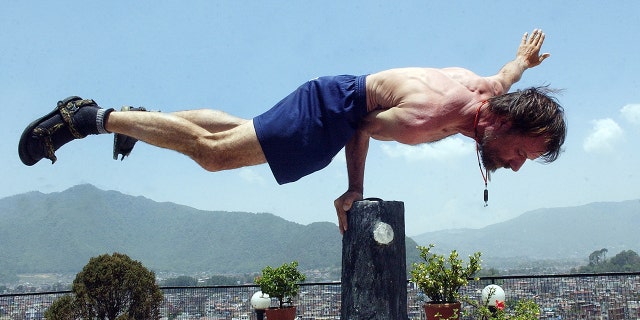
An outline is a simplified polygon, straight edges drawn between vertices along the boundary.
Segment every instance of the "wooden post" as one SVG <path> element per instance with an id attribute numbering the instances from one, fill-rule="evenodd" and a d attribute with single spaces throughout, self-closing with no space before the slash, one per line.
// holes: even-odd
<path id="1" fill-rule="evenodd" d="M 384 201 L 377 199 L 355 202 L 348 214 L 348 229 L 343 236 L 342 267 L 342 274 L 341 319 L 359 320 L 379 319 L 408 320 L 407 311 L 407 284 L 404 209 L 403 202 L 393 201 Z"/>

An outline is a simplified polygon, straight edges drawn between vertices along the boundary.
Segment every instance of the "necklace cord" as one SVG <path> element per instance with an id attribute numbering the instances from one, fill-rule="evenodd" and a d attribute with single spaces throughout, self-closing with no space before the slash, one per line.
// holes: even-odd
<path id="1" fill-rule="evenodd" d="M 488 179 L 489 173 L 487 169 L 483 168 L 480 155 L 480 147 L 478 135 L 478 129 L 479 117 L 481 109 L 487 102 L 485 99 L 480 105 L 477 110 L 475 117 L 474 124 L 474 130 L 476 145 L 476 152 L 478 160 L 478 163 L 482 177 L 484 181 L 485 186 L 484 193 L 484 197 L 485 207 L 488 206 Z"/>

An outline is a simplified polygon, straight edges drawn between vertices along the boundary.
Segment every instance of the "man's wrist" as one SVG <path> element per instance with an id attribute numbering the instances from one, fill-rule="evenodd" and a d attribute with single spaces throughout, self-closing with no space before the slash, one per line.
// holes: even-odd
<path id="1" fill-rule="evenodd" d="M 348 190 L 346 191 L 349 192 L 354 192 L 358 193 L 363 194 L 363 187 L 359 187 L 349 186 Z"/>
<path id="2" fill-rule="evenodd" d="M 522 58 L 519 59 L 517 59 L 513 62 L 515 62 L 517 67 L 523 72 L 530 67 L 526 59 Z"/>

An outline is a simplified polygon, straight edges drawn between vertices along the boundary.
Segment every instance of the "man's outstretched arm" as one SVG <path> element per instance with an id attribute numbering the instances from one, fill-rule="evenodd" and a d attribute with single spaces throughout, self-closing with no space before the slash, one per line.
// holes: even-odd
<path id="1" fill-rule="evenodd" d="M 502 94 L 507 93 L 513 84 L 520 80 L 525 70 L 536 66 L 551 55 L 548 53 L 540 54 L 540 50 L 545 38 L 545 34 L 539 29 L 534 29 L 530 38 L 527 32 L 523 36 L 517 51 L 516 58 L 504 65 L 498 73 L 490 78 L 500 83 L 503 89 Z"/>

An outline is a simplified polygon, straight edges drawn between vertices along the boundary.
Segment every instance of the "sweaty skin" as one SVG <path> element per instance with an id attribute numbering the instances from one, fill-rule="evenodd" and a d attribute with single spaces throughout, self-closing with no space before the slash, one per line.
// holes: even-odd
<path id="1" fill-rule="evenodd" d="M 484 101 L 491 97 L 507 93 L 513 83 L 518 81 L 526 69 L 539 65 L 549 54 L 539 54 L 545 36 L 540 29 L 535 29 L 530 37 L 525 33 L 518 48 L 515 59 L 505 64 L 495 76 L 481 77 L 470 71 L 462 68 L 412 68 L 392 69 L 369 75 L 366 80 L 368 114 L 363 121 L 358 131 L 345 147 L 349 182 L 347 191 L 334 201 L 341 233 L 347 230 L 347 213 L 354 201 L 362 199 L 365 163 L 370 137 L 379 140 L 391 140 L 412 145 L 437 141 L 458 133 L 474 139 L 474 119 L 479 106 Z M 499 166 L 517 171 L 527 159 L 536 159 L 544 149 L 543 138 L 507 137 L 498 152 Z M 500 134 L 507 132 L 510 124 L 500 120 L 483 108 L 480 114 L 478 125 L 478 134 L 481 138 L 485 133 Z"/>

